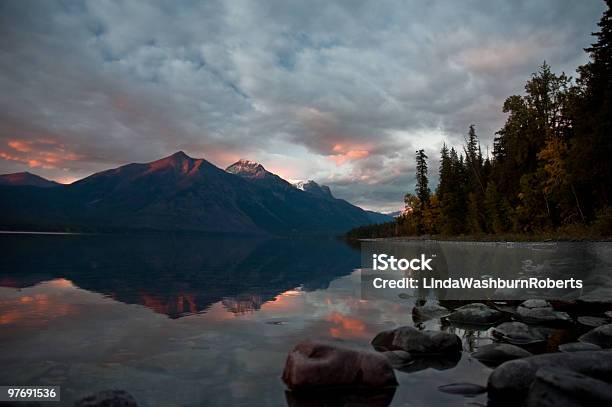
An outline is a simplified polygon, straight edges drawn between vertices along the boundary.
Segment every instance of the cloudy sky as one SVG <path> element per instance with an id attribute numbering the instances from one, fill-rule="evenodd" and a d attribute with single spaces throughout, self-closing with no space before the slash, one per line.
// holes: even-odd
<path id="1" fill-rule="evenodd" d="M 575 68 L 587 60 L 582 49 L 589 44 L 605 4 L 600 0 L 435 1 L 384 0 L 380 1 L 251 1 L 37 1 L 5 0 L 0 3 L 0 173 L 27 171 L 67 183 L 92 173 L 131 162 L 147 162 L 183 149 L 191 157 L 204 158 L 223 168 L 240 158 L 252 159 L 288 180 L 312 179 L 330 185 L 334 194 L 369 209 L 399 210 L 404 192 L 414 189 L 414 150 L 426 148 L 433 171 L 437 168 L 438 151 L 444 141 L 458 147 L 471 122 L 486 145 L 505 119 L 500 107 L 507 96 L 521 92 L 524 83 L 545 59 L 556 70 L 574 74 Z"/>

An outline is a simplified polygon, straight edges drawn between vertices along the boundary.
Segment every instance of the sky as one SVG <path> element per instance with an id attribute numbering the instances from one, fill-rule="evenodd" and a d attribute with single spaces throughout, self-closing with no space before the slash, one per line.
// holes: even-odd
<path id="1" fill-rule="evenodd" d="M 545 59 L 555 71 L 575 76 L 575 68 L 588 60 L 583 48 L 589 45 L 605 4 L 601 0 L 431 1 L 414 0 L 348 1 L 229 0 L 225 1 L 39 1 L 3 0 L 0 5 L 0 173 L 27 171 L 61 182 L 70 182 L 93 173 L 132 162 L 149 162 L 181 150 L 194 158 L 204 158 L 223 169 L 242 157 L 258 162 L 289 181 L 312 179 L 330 186 L 334 195 L 370 210 L 393 211 L 403 207 L 403 194 L 414 190 L 415 150 L 424 148 L 429 156 L 431 184 L 435 186 L 439 152 L 443 143 L 460 148 L 469 125 L 474 123 L 485 152 L 506 118 L 500 107 L 507 96 L 522 93 L 525 82 Z"/>

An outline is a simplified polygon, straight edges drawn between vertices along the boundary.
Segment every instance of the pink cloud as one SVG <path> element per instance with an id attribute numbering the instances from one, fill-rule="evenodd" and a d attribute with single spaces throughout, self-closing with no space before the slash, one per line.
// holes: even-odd
<path id="1" fill-rule="evenodd" d="M 32 168 L 38 167 L 48 169 L 55 168 L 59 168 L 67 162 L 79 160 L 84 157 L 71 151 L 64 145 L 56 141 L 49 139 L 23 140 L 17 139 L 11 139 L 6 144 L 7 150 L 0 150 L 0 158 L 6 160 L 20 162 L 25 164 Z"/>

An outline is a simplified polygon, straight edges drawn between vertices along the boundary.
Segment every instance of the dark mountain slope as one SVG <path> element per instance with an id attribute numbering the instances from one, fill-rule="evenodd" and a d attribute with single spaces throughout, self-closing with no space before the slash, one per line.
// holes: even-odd
<path id="1" fill-rule="evenodd" d="M 337 233 L 371 222 L 365 212 L 343 200 L 321 199 L 298 189 L 279 177 L 255 166 L 252 171 L 223 171 L 205 160 L 190 158 L 181 151 L 166 158 L 149 163 L 127 165 L 95 174 L 69 185 L 62 185 L 52 188 L 0 186 L 0 229 L 45 230 L 117 231 L 129 230 L 188 231 L 251 234 Z"/>

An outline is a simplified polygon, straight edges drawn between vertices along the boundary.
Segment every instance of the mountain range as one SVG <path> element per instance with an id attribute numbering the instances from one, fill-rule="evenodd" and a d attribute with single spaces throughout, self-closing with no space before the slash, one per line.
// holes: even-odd
<path id="1" fill-rule="evenodd" d="M 389 216 L 364 210 L 332 195 L 329 188 L 311 181 L 294 185 L 267 170 L 260 164 L 243 159 L 223 170 L 203 159 L 194 159 L 180 151 L 170 156 L 148 163 L 134 163 L 97 173 L 68 185 L 54 183 L 29 173 L 11 174 L 0 176 L 0 230 L 79 231 L 185 231 L 217 233 L 279 235 L 314 233 L 341 233 L 357 226 L 391 220 Z"/>

